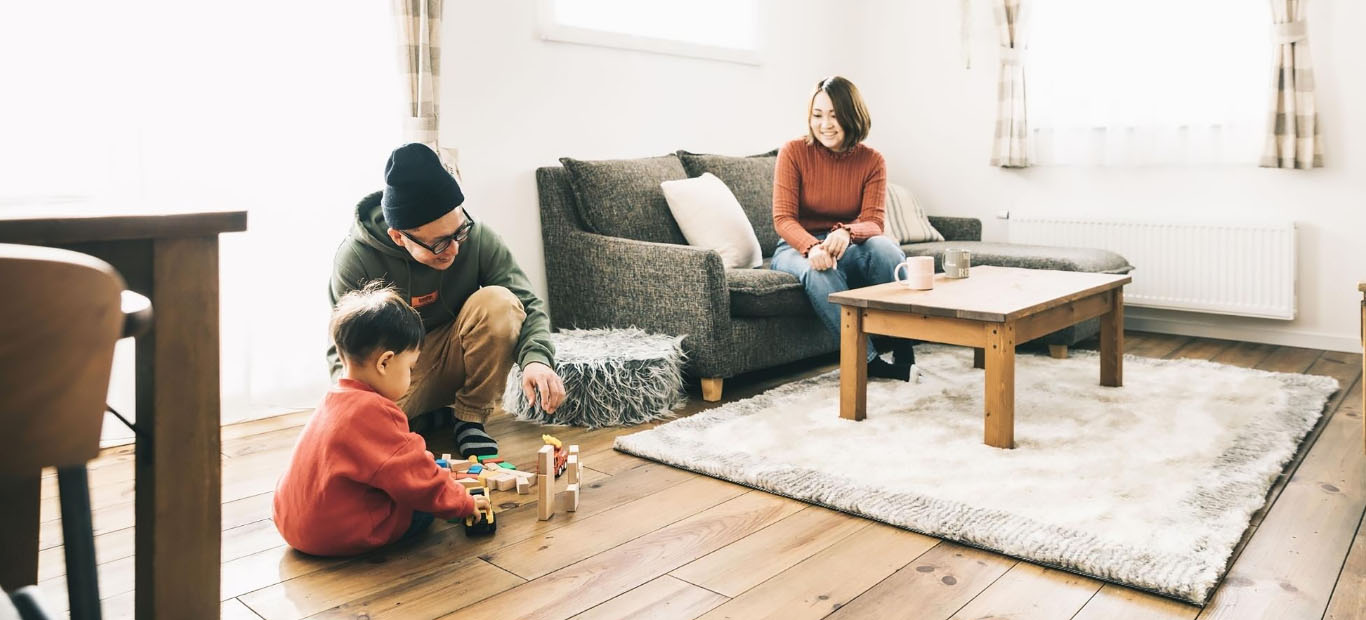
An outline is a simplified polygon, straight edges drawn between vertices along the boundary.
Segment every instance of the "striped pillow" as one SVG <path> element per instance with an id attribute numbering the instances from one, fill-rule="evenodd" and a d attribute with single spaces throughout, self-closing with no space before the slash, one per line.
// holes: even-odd
<path id="1" fill-rule="evenodd" d="M 884 234 L 901 244 L 945 240 L 941 233 L 932 226 L 921 206 L 907 189 L 899 185 L 890 182 L 886 184 L 887 189 Z"/>

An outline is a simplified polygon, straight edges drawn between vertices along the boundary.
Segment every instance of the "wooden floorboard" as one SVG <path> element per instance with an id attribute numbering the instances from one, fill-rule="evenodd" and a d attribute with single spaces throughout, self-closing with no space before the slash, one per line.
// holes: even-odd
<path id="1" fill-rule="evenodd" d="M 500 527 L 493 539 L 469 540 L 460 528 L 440 521 L 417 543 L 349 559 L 315 558 L 291 551 L 270 522 L 272 492 L 308 411 L 223 428 L 223 617 L 238 620 L 289 618 L 762 618 L 1073 618 L 1080 620 L 1143 618 L 1366 618 L 1366 459 L 1361 450 L 1361 356 L 1356 354 L 1126 331 L 1127 353 L 1154 357 L 1204 359 L 1235 366 L 1336 377 L 1341 386 L 1302 448 L 1277 480 L 1238 548 L 1227 578 L 1205 609 L 910 532 L 687 472 L 611 450 L 614 437 L 659 423 L 624 429 L 548 428 L 497 417 L 487 426 L 514 464 L 529 468 L 542 431 L 580 445 L 585 464 L 583 500 L 578 513 L 559 512 L 551 521 L 537 522 L 535 497 L 499 491 Z M 131 618 L 133 450 L 126 446 L 107 450 L 89 466 L 106 618 Z M 55 480 L 44 472 L 39 580 L 54 608 L 65 610 L 65 584 Z M 836 360 L 832 357 L 779 367 L 726 382 L 723 403 L 704 403 L 695 384 L 680 417 L 748 397 L 783 383 L 829 371 Z M 449 428 L 428 433 L 429 447 L 437 453 L 453 451 Z"/>

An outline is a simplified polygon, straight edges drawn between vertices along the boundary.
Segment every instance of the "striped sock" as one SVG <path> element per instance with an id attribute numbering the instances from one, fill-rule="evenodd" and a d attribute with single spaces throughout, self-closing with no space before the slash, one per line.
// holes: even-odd
<path id="1" fill-rule="evenodd" d="M 482 424 L 457 420 L 454 429 L 454 434 L 460 454 L 465 458 L 472 456 L 490 456 L 498 454 L 498 449 L 496 441 L 488 435 Z"/>

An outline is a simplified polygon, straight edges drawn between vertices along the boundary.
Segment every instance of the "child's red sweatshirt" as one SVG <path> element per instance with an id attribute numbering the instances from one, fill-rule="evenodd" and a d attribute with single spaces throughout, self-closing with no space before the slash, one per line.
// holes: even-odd
<path id="1" fill-rule="evenodd" d="M 291 461 L 280 480 L 274 498 L 274 523 L 285 541 L 294 548 L 310 554 L 329 556 L 361 553 L 396 541 L 410 528 L 413 511 L 425 511 L 447 520 L 472 514 L 474 500 L 464 488 L 454 483 L 448 472 L 436 465 L 421 436 L 410 432 L 406 416 L 398 406 L 362 382 L 343 378 L 331 389 L 307 423 L 295 447 Z"/>

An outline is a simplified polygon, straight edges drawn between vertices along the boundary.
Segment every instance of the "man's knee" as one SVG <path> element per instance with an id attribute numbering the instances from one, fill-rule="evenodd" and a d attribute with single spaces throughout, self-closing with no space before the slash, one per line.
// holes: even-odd
<path id="1" fill-rule="evenodd" d="M 525 317 L 525 310 L 520 300 L 507 288 L 500 286 L 486 286 L 473 293 L 466 301 L 460 313 L 462 331 L 471 330 L 479 330 L 494 334 L 519 334 Z"/>

